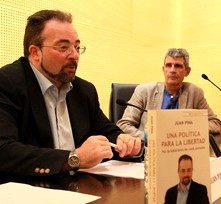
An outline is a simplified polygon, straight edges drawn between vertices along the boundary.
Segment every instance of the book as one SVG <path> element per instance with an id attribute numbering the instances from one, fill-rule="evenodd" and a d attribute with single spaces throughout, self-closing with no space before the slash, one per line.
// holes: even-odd
<path id="1" fill-rule="evenodd" d="M 218 204 L 221 200 L 221 193 L 220 188 L 221 190 L 221 157 L 216 158 L 212 158 L 211 156 L 210 161 L 210 166 L 211 182 L 211 203 L 217 201 Z"/>
<path id="2" fill-rule="evenodd" d="M 208 199 L 211 200 L 210 162 L 209 136 L 208 123 L 208 115 L 207 110 L 183 109 L 175 109 L 171 110 L 148 110 L 148 121 L 147 125 L 148 131 L 148 145 L 147 152 L 144 156 L 149 158 L 145 159 L 148 163 L 147 168 L 147 172 L 145 184 L 147 187 L 148 203 L 155 204 L 164 203 L 167 190 L 179 183 L 178 168 L 178 160 L 183 155 L 191 155 L 193 168 L 192 175 L 192 180 L 205 186 L 206 186 L 208 194 Z"/>

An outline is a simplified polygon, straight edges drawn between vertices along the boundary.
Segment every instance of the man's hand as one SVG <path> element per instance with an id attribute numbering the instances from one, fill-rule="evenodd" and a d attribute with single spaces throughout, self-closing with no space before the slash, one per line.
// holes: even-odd
<path id="1" fill-rule="evenodd" d="M 131 156 L 135 156 L 140 152 L 141 148 L 141 139 L 137 137 L 132 137 L 131 135 L 127 134 L 120 134 L 117 139 L 117 148 L 116 146 L 115 150 L 120 153 L 119 154 L 120 157 Z"/>
<path id="2" fill-rule="evenodd" d="M 89 168 L 94 166 L 98 164 L 104 159 L 109 159 L 113 157 L 113 153 L 108 139 L 104 136 L 98 135 L 94 136 L 90 136 L 80 147 L 76 149 L 76 153 L 80 159 L 80 167 L 78 168 Z"/>

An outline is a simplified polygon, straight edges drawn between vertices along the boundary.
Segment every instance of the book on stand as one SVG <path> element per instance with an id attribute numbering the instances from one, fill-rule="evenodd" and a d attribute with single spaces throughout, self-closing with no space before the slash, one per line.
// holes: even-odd
<path id="1" fill-rule="evenodd" d="M 148 145 L 146 157 L 148 157 L 148 167 L 145 184 L 147 187 L 148 203 L 155 204 L 164 203 L 167 190 L 179 183 L 178 168 L 178 161 L 181 155 L 187 154 L 192 157 L 193 168 L 192 175 L 192 180 L 203 185 L 207 188 L 209 201 L 211 199 L 210 163 L 209 159 L 210 155 L 209 145 L 208 116 L 207 110 L 183 109 L 174 109 L 172 110 L 148 110 Z"/>

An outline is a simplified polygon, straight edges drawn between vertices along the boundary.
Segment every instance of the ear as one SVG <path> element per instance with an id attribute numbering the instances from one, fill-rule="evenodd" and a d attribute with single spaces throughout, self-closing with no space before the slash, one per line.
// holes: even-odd
<path id="1" fill-rule="evenodd" d="M 29 48 L 29 53 L 30 53 L 29 57 L 30 57 L 34 60 L 38 61 L 40 59 L 41 53 L 40 48 L 39 47 L 34 45 L 30 45 Z"/>
<path id="2" fill-rule="evenodd" d="M 186 77 L 190 74 L 191 70 L 191 67 L 190 67 L 186 68 L 185 78 Z"/>

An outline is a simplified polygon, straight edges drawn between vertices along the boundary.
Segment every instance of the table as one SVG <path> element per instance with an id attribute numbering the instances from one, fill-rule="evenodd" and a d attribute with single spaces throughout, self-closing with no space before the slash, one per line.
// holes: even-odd
<path id="1" fill-rule="evenodd" d="M 116 177 L 112 177 L 97 175 L 90 174 L 81 172 L 79 172 L 75 175 L 71 176 L 67 174 L 60 176 L 49 177 L 29 178 L 0 178 L 0 183 L 5 183 L 10 181 L 24 183 L 29 184 L 40 187 L 46 188 L 67 190 L 100 196 L 102 198 L 97 200 L 90 203 L 91 204 L 113 204 L 118 203 L 123 204 L 127 203 L 144 204 L 148 203 L 145 198 L 145 194 L 144 181 L 141 179 L 126 178 Z M 217 204 L 221 203 L 221 198 L 214 203 L 212 204 Z"/>
<path id="2" fill-rule="evenodd" d="M 67 174 L 60 176 L 49 177 L 29 178 L 0 178 L 0 183 L 13 182 L 17 182 L 29 184 L 45 188 L 58 189 L 68 190 L 78 192 L 95 195 L 102 198 L 90 203 L 93 204 L 112 204 L 119 203 L 121 204 L 128 203 L 145 204 L 145 196 L 144 181 L 139 179 L 112 177 L 96 175 L 80 172 L 75 175 L 71 176 Z"/>

